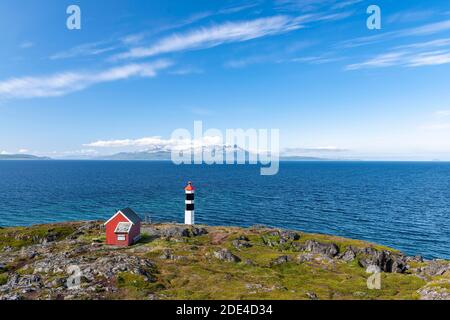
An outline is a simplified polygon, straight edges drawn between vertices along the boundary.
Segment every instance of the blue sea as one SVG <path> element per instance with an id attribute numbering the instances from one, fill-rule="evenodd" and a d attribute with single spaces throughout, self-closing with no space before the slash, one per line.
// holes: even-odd
<path id="1" fill-rule="evenodd" d="M 169 162 L 121 161 L 0 161 L 0 226 L 13 226 L 77 220 L 106 219 L 122 207 L 131 207 L 142 216 L 148 212 L 153 221 L 184 222 L 184 188 L 188 180 L 192 180 L 197 189 L 196 196 L 196 222 L 200 224 L 246 226 L 261 224 L 310 232 L 330 234 L 371 241 L 397 248 L 410 255 L 420 254 L 428 258 L 450 258 L 450 163 L 430 162 L 281 162 L 279 175 L 261 177 L 258 165 L 185 165 L 177 166 Z"/>

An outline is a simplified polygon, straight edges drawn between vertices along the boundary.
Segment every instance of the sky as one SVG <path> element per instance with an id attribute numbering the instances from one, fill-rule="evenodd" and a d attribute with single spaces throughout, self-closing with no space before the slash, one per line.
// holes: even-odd
<path id="1" fill-rule="evenodd" d="M 0 154 L 24 153 L 61 158 L 93 157 L 125 151 L 142 151 L 167 146 L 173 131 L 183 127 L 193 132 L 194 121 L 202 121 L 205 129 L 279 129 L 283 154 L 345 159 L 392 160 L 450 160 L 450 4 L 448 0 L 377 0 L 373 1 L 355 0 L 188 1 L 50 0 L 3 0 L 0 4 Z M 68 5 L 78 5 L 81 10 L 81 30 L 69 30 L 66 25 Z M 367 8 L 374 4 L 381 8 L 381 30 L 369 30 Z"/>

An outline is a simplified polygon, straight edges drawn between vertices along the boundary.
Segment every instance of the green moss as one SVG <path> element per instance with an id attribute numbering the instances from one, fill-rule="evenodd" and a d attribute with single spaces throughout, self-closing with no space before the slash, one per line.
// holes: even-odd
<path id="1" fill-rule="evenodd" d="M 3 273 L 1 274 L 0 275 L 0 286 L 6 284 L 8 279 L 8 275 L 7 273 Z"/>
<path id="2" fill-rule="evenodd" d="M 98 251 L 86 253 L 87 258 L 101 257 L 105 254 L 118 251 L 124 254 L 130 254 L 151 259 L 156 266 L 154 270 L 149 270 L 156 278 L 155 282 L 147 281 L 145 277 L 127 272 L 121 273 L 114 279 L 110 279 L 118 288 L 119 292 L 103 292 L 100 286 L 94 290 L 101 298 L 116 299 L 148 299 L 152 294 L 161 299 L 307 299 L 313 292 L 320 299 L 418 299 L 417 290 L 428 284 L 414 275 L 404 274 L 381 274 L 381 290 L 370 290 L 367 286 L 367 280 L 370 275 L 358 263 L 357 259 L 348 263 L 338 259 L 314 259 L 310 262 L 298 263 L 297 258 L 299 254 L 291 244 L 295 242 L 303 243 L 309 240 L 336 243 L 343 252 L 349 245 L 358 248 L 371 246 L 380 250 L 389 250 L 385 247 L 356 240 L 323 235 L 301 234 L 300 240 L 290 241 L 288 246 L 269 247 L 264 240 L 270 239 L 275 243 L 279 243 L 279 236 L 266 229 L 258 230 L 221 227 L 208 227 L 209 235 L 176 239 L 164 239 L 152 237 L 144 234 L 141 242 L 131 248 L 111 249 L 106 246 Z M 14 228 L 0 229 L 0 247 L 12 242 L 5 235 L 13 235 L 14 241 L 19 241 L 19 246 L 36 241 L 50 232 L 58 235 L 58 239 L 63 239 L 77 228 L 76 224 L 37 226 L 29 228 Z M 238 263 L 220 261 L 213 256 L 213 252 L 225 247 L 243 261 Z M 31 272 L 26 266 L 30 261 L 18 259 L 9 265 L 7 271 L 26 275 Z M 248 237 L 252 246 L 248 248 L 234 248 L 232 241 L 242 235 Z M 80 240 L 101 240 L 103 235 L 98 228 L 86 233 Z M 445 278 L 434 277 L 429 285 L 449 290 L 449 285 Z M 292 262 L 274 266 L 271 262 L 281 255 L 287 255 L 292 258 Z M 162 251 L 170 249 L 172 255 L 187 259 L 161 259 Z M 65 242 L 52 247 L 53 253 L 69 250 Z M 222 240 L 210 235 L 214 234 L 225 234 Z M 0 283 L 7 280 L 7 274 L 0 275 Z M 45 273 L 46 281 L 55 276 Z M 427 262 L 416 265 L 422 267 Z"/>
<path id="3" fill-rule="evenodd" d="M 39 225 L 28 227 L 20 227 L 12 228 L 0 229 L 0 248 L 9 247 L 16 249 L 33 244 L 40 243 L 43 239 L 49 235 L 54 235 L 57 241 L 63 239 L 74 232 L 76 229 L 76 224 L 59 224 L 57 225 Z"/>
<path id="4" fill-rule="evenodd" d="M 138 275 L 133 274 L 128 272 L 122 272 L 117 277 L 117 287 L 120 288 L 125 295 L 122 296 L 122 299 L 145 299 L 148 295 L 164 288 L 162 284 L 155 282 L 150 282 L 146 280 L 144 276 Z"/>

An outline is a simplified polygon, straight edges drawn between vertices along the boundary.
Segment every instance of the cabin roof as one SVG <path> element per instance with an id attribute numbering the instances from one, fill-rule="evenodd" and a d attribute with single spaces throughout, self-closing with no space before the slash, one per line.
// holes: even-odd
<path id="1" fill-rule="evenodd" d="M 140 222 L 143 220 L 130 208 L 126 208 L 121 210 L 120 210 L 115 214 L 108 220 L 106 221 L 104 225 L 108 224 L 111 220 L 112 220 L 120 213 L 125 216 L 130 223 L 134 225 L 135 224 Z"/>
<path id="2" fill-rule="evenodd" d="M 130 230 L 132 226 L 132 223 L 130 222 L 119 222 L 114 232 L 117 233 L 129 233 Z"/>
<path id="3" fill-rule="evenodd" d="M 139 215 L 130 208 L 126 208 L 119 211 L 128 218 L 134 224 L 141 222 L 143 220 L 138 216 Z"/>

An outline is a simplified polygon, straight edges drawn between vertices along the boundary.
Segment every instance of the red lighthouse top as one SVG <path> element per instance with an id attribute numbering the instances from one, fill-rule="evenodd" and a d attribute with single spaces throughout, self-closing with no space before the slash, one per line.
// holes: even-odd
<path id="1" fill-rule="evenodd" d="M 189 181 L 187 186 L 185 188 L 186 191 L 193 191 L 195 190 L 194 186 L 193 186 L 191 181 Z"/>

